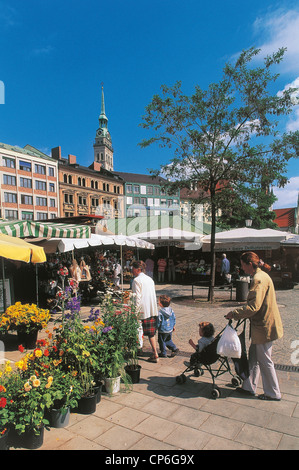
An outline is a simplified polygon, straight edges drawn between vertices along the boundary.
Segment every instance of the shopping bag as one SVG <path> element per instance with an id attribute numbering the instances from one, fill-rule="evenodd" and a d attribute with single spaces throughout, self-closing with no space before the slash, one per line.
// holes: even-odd
<path id="1" fill-rule="evenodd" d="M 235 358 L 240 358 L 242 350 L 240 340 L 237 334 L 236 330 L 229 325 L 227 325 L 222 335 L 219 340 L 217 347 L 217 353 L 222 356 L 226 357 Z"/>

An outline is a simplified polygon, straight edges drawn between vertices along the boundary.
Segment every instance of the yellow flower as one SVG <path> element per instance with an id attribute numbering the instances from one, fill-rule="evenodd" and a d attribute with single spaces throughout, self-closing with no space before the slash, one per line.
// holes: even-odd
<path id="1" fill-rule="evenodd" d="M 40 380 L 39 379 L 35 379 L 34 381 L 33 379 L 32 385 L 33 383 L 33 387 L 39 387 L 40 385 Z"/>
<path id="2" fill-rule="evenodd" d="M 43 353 L 41 349 L 36 349 L 34 352 L 34 353 L 36 357 L 40 357 L 44 354 Z"/>

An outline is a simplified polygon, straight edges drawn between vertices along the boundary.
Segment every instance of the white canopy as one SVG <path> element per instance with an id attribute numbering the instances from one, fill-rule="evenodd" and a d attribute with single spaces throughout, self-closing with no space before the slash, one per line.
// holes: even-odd
<path id="1" fill-rule="evenodd" d="M 146 240 L 151 241 L 157 246 L 162 245 L 168 245 L 172 242 L 176 244 L 181 242 L 188 246 L 192 244 L 193 248 L 191 249 L 200 249 L 202 245 L 202 238 L 199 234 L 190 231 L 182 230 L 175 228 L 168 227 L 141 233 L 138 233 L 138 237 Z"/>
<path id="2" fill-rule="evenodd" d="M 290 233 L 271 229 L 263 229 L 259 230 L 250 228 L 240 228 L 216 233 L 215 240 L 215 251 L 236 251 L 277 249 L 280 247 L 280 242 L 287 239 L 291 235 Z M 203 243 L 202 247 L 203 251 L 210 251 L 211 234 L 203 237 Z"/>
<path id="3" fill-rule="evenodd" d="M 62 252 L 66 252 L 71 251 L 74 249 L 79 249 L 86 248 L 92 246 L 97 246 L 104 245 L 111 246 L 115 245 L 120 246 L 127 246 L 143 248 L 148 249 L 155 249 L 154 245 L 144 240 L 140 240 L 139 238 L 119 235 L 103 235 L 91 234 L 90 238 L 81 239 L 65 238 L 51 238 L 40 243 L 43 247 L 46 253 L 52 253 L 57 251 Z"/>

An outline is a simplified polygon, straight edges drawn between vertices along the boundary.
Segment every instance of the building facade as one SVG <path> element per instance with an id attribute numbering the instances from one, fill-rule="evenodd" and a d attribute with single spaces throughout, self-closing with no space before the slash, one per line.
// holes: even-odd
<path id="1" fill-rule="evenodd" d="M 90 167 L 80 166 L 76 161 L 76 156 L 69 154 L 67 159 L 61 157 L 61 149 L 58 147 L 52 150 L 52 157 L 58 161 L 59 183 L 60 209 L 61 217 L 70 217 L 82 215 L 101 215 L 107 218 L 114 218 L 123 217 L 124 212 L 123 197 L 123 180 L 117 175 L 104 168 L 100 163 L 94 161 Z"/>
<path id="2" fill-rule="evenodd" d="M 22 148 L 0 143 L 0 174 L 1 178 L 0 201 L 1 218 L 7 220 L 41 220 L 59 217 L 59 201 L 58 178 L 58 170 L 57 161 L 28 145 Z"/>
<path id="3" fill-rule="evenodd" d="M 153 215 L 161 215 L 170 213 L 173 215 L 178 214 L 180 209 L 180 200 L 179 191 L 174 195 L 168 195 L 164 187 L 166 180 L 160 177 L 153 177 L 149 175 L 121 172 L 116 173 L 123 179 L 124 183 L 125 209 L 125 217 L 131 217 Z"/>

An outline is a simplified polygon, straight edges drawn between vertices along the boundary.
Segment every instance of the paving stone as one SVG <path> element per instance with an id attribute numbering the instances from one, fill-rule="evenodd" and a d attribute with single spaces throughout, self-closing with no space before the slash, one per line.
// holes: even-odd
<path id="1" fill-rule="evenodd" d="M 235 441 L 240 442 L 244 444 L 253 446 L 257 449 L 266 450 L 276 450 L 280 443 L 283 434 L 273 431 L 267 430 L 261 427 L 256 426 L 249 424 L 245 424 L 242 428 L 238 435 L 236 436 Z"/>

